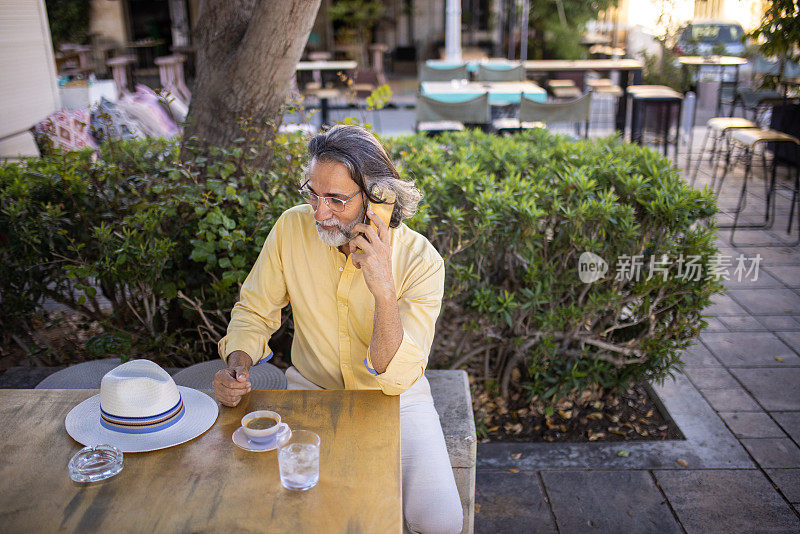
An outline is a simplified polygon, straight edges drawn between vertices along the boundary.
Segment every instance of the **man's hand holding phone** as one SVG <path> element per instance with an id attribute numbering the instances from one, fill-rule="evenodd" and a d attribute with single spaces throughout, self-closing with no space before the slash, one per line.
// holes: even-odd
<path id="1" fill-rule="evenodd" d="M 359 250 L 353 252 L 351 256 L 354 266 L 362 271 L 368 288 L 377 301 L 385 299 L 396 300 L 396 295 L 391 262 L 391 249 L 389 235 L 389 226 L 373 210 L 367 209 L 367 217 L 371 221 L 370 225 L 362 223 L 356 224 L 352 231 L 360 233 L 352 242 Z"/>

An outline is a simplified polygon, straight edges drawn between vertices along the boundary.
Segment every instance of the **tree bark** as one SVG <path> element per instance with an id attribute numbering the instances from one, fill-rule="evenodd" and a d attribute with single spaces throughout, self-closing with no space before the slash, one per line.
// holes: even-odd
<path id="1" fill-rule="evenodd" d="M 234 139 L 245 136 L 241 121 L 246 120 L 249 127 L 256 129 L 247 131 L 247 138 L 257 135 L 270 138 L 281 121 L 283 105 L 320 4 L 320 0 L 207 0 L 202 3 L 196 32 L 197 54 L 197 73 L 184 134 L 184 158 L 187 143 L 201 147 L 230 146 Z M 263 154 L 261 163 L 266 164 L 269 155 Z"/>

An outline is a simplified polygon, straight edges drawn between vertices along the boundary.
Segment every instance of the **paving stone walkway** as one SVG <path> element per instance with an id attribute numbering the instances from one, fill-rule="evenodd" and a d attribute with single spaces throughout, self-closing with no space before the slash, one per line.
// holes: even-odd
<path id="1" fill-rule="evenodd" d="M 728 241 L 730 231 L 720 230 L 717 241 L 723 256 L 762 256 L 757 281 L 747 277 L 725 281 L 726 290 L 707 310 L 709 326 L 684 356 L 686 370 L 676 383 L 655 390 L 689 439 L 682 444 L 629 444 L 630 457 L 616 458 L 616 448 L 595 444 L 524 444 L 478 444 L 475 532 L 610 533 L 644 532 L 665 533 L 800 532 L 800 315 L 800 247 L 732 247 Z M 797 237 L 786 234 L 791 194 L 779 192 L 774 229 L 737 231 L 737 242 L 776 246 Z M 739 169 L 727 178 L 719 205 L 728 211 L 736 204 L 743 174 Z M 763 214 L 764 190 L 753 186 L 744 220 L 757 222 Z M 703 164 L 695 187 L 709 183 L 709 167 Z M 686 468 L 674 462 L 676 454 L 688 459 Z M 730 222 L 730 217 L 721 213 L 719 223 Z M 679 164 L 685 169 L 685 154 L 681 154 Z M 705 133 L 697 128 L 695 142 Z"/>

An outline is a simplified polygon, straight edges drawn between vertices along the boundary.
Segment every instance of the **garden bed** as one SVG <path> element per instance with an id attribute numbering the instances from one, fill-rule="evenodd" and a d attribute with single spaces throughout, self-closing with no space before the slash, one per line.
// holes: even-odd
<path id="1" fill-rule="evenodd" d="M 616 395 L 585 392 L 573 400 L 563 399 L 549 410 L 536 400 L 529 402 L 523 392 L 515 392 L 507 403 L 500 397 L 492 398 L 478 381 L 471 381 L 472 400 L 479 442 L 602 442 L 685 439 L 678 427 L 664 411 L 651 387 L 645 382 L 639 383 Z"/>

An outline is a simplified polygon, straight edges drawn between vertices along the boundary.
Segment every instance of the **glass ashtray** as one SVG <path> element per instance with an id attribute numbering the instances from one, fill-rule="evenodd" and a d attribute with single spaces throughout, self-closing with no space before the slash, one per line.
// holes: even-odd
<path id="1" fill-rule="evenodd" d="M 115 447 L 105 444 L 85 447 L 76 453 L 71 459 L 68 465 L 69 474 L 72 479 L 77 482 L 94 482 L 104 480 L 113 476 L 120 472 L 123 467 L 123 453 Z"/>

